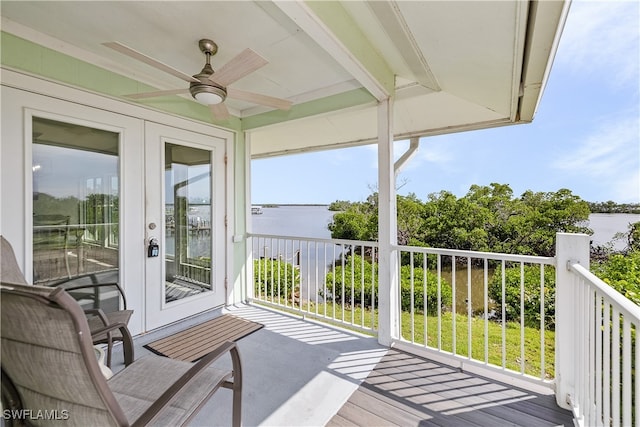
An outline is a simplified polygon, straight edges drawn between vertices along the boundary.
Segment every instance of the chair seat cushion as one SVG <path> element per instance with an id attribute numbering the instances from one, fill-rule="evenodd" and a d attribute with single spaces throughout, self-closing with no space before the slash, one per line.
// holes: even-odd
<path id="1" fill-rule="evenodd" d="M 132 310 L 122 310 L 118 311 L 105 313 L 109 324 L 120 323 L 127 325 L 130 318 L 133 312 Z M 92 316 L 88 318 L 89 327 L 92 332 L 105 326 L 101 319 L 97 316 Z M 103 333 L 93 337 L 93 343 L 102 343 L 107 342 L 107 334 Z M 121 340 L 122 336 L 119 330 L 114 330 L 112 333 L 112 340 Z"/>
<path id="2" fill-rule="evenodd" d="M 194 365 L 190 363 L 156 356 L 148 356 L 139 359 L 108 380 L 108 384 L 131 424 L 160 397 L 179 378 Z M 158 425 L 179 425 L 187 420 L 196 408 L 203 402 L 228 379 L 232 377 L 232 370 L 224 370 L 208 367 L 202 371 L 186 386 L 181 390 L 173 401 L 160 414 L 153 422 Z M 156 374 L 162 371 L 162 375 Z"/>

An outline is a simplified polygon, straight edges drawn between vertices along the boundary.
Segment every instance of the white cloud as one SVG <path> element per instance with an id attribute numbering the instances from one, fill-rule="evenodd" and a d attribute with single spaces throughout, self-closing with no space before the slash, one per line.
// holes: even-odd
<path id="1" fill-rule="evenodd" d="M 626 83 L 637 83 L 639 76 L 640 53 L 639 48 L 640 28 L 638 24 L 639 14 L 638 1 L 573 1 L 561 40 L 558 56 L 558 61 L 578 73 L 594 74 L 604 71 L 604 75 L 609 77 L 602 80 L 602 84 L 611 84 L 618 87 Z"/>
<path id="2" fill-rule="evenodd" d="M 618 202 L 638 202 L 640 198 L 640 145 L 638 139 L 640 128 L 640 119 L 636 117 L 628 118 L 621 117 L 617 120 L 603 123 L 590 135 L 581 141 L 576 149 L 558 158 L 552 165 L 556 169 L 592 180 L 599 185 L 611 188 L 613 194 Z"/>
<path id="3" fill-rule="evenodd" d="M 635 173 L 631 171 L 625 176 L 620 177 L 615 184 L 613 195 L 614 193 L 615 200 L 621 203 L 638 203 L 640 200 L 640 170 L 636 170 Z"/>

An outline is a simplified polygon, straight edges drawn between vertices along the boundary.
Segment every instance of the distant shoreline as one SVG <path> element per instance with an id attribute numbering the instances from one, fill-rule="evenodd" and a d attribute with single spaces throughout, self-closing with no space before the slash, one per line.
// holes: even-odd
<path id="1" fill-rule="evenodd" d="M 282 206 L 289 207 L 301 206 L 316 207 L 329 206 L 329 204 L 321 204 L 323 203 L 315 204 L 301 204 L 297 203 L 291 204 L 271 204 L 265 203 L 267 204 L 262 204 L 256 203 L 258 204 L 252 204 L 252 206 L 260 206 L 263 208 L 274 208 Z"/>

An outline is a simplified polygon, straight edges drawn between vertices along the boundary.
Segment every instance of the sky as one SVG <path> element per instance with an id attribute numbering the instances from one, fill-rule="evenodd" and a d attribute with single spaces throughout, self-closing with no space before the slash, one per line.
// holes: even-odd
<path id="1" fill-rule="evenodd" d="M 584 200 L 594 202 L 639 203 L 640 196 L 640 2 L 636 0 L 599 2 L 586 0 L 573 0 L 547 85 L 532 123 L 485 130 L 422 138 L 418 152 L 405 166 L 397 179 L 398 194 L 414 193 L 422 201 L 431 193 L 447 190 L 460 198 L 467 193 L 471 185 L 509 184 L 517 197 L 528 190 L 553 193 L 565 187 Z M 327 204 L 337 200 L 364 201 L 377 187 L 377 153 L 375 145 L 252 160 L 252 204 Z M 395 151 L 399 157 L 408 148 L 408 141 L 396 141 Z"/>

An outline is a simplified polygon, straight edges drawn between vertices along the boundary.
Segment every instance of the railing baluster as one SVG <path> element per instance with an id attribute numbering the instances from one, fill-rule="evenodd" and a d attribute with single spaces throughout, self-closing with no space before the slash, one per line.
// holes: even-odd
<path id="1" fill-rule="evenodd" d="M 501 265 L 501 327 L 502 363 L 502 368 L 506 370 L 506 294 L 506 264 L 505 260 L 502 260 Z"/>
<path id="2" fill-rule="evenodd" d="M 604 312 L 604 330 L 603 335 L 604 341 L 603 345 L 604 349 L 603 356 L 603 422 L 604 426 L 611 426 L 611 366 L 612 368 L 611 359 L 612 350 L 611 345 L 611 327 L 612 323 L 611 314 L 611 304 L 605 301 Z"/>
<path id="3" fill-rule="evenodd" d="M 472 306 L 471 283 L 471 258 L 467 256 L 467 324 L 468 332 L 467 330 L 468 354 L 468 359 L 471 360 L 472 358 Z"/>
<path id="4" fill-rule="evenodd" d="M 276 264 L 278 269 L 277 272 L 277 283 L 278 281 L 277 289 L 277 293 L 278 301 L 280 304 L 281 300 L 281 268 L 280 268 L 283 261 L 281 256 L 280 249 L 280 245 L 281 241 L 279 238 L 277 241 L 277 257 Z"/>
<path id="5" fill-rule="evenodd" d="M 402 314 L 402 286 L 398 286 L 398 302 L 397 300 L 398 307 L 398 328 L 399 334 L 402 338 L 403 325 Z M 397 266 L 397 273 L 400 278 L 401 272 L 401 264 L 400 260 L 401 254 L 399 251 L 397 254 L 398 259 Z"/>
<path id="6" fill-rule="evenodd" d="M 543 381 L 545 378 L 545 324 L 545 316 L 546 308 L 544 303 L 545 297 L 544 265 L 540 263 L 540 367 L 541 365 L 540 377 Z"/>
<path id="7" fill-rule="evenodd" d="M 336 262 L 336 249 L 337 245 L 333 244 L 333 263 L 332 268 L 333 272 L 332 279 L 332 318 L 335 319 L 336 317 L 336 276 L 335 272 Z"/>
<path id="8" fill-rule="evenodd" d="M 341 321 L 344 322 L 345 320 L 345 280 L 346 276 L 345 269 L 345 255 L 344 250 L 345 246 L 343 245 L 342 244 L 341 251 L 341 257 L 342 277 L 341 284 L 342 288 L 341 299 Z"/>
<path id="9" fill-rule="evenodd" d="M 438 350 L 441 351 L 442 349 L 442 314 L 441 285 L 441 279 L 442 275 L 441 266 L 441 255 L 437 253 L 437 330 Z"/>
<path id="10" fill-rule="evenodd" d="M 640 369 L 640 337 L 638 336 L 640 323 L 636 322 L 634 326 L 635 338 L 635 350 L 634 348 L 635 356 L 635 369 L 636 375 L 634 375 L 635 397 L 634 404 L 635 412 L 634 411 L 635 422 L 634 420 L 635 427 L 640 427 L 640 414 L 637 413 L 640 408 L 640 380 L 638 377 L 637 373 Z"/>
<path id="11" fill-rule="evenodd" d="M 427 253 L 423 253 L 423 314 L 423 318 L 424 322 L 423 326 L 424 330 L 424 344 L 426 348 L 428 345 L 428 296 L 428 274 Z"/>
<path id="12" fill-rule="evenodd" d="M 323 248 L 324 257 L 323 260 L 323 278 L 322 283 L 323 283 L 322 287 L 323 291 L 323 316 L 326 317 L 327 315 L 327 282 L 326 278 L 328 273 L 327 247 L 326 242 Z"/>
<path id="13" fill-rule="evenodd" d="M 603 326 L 603 304 L 602 297 L 595 291 L 595 326 L 597 329 L 595 335 L 595 370 L 593 371 L 595 375 L 595 424 L 599 426 L 602 425 L 602 404 L 603 400 L 602 395 L 602 367 L 603 361 L 602 357 L 603 349 L 603 338 L 602 334 Z"/>
<path id="14" fill-rule="evenodd" d="M 457 354 L 456 343 L 457 338 L 456 315 L 456 293 L 457 295 L 456 286 L 456 256 L 452 256 L 452 271 L 451 275 L 452 279 L 452 352 L 455 356 Z"/>
<path id="15" fill-rule="evenodd" d="M 319 271 L 318 267 L 319 257 L 319 242 L 316 241 L 315 244 L 315 280 L 314 285 L 315 293 L 314 291 L 315 301 L 315 314 L 318 315 L 318 291 L 319 275 L 318 277 Z"/>
<path id="16" fill-rule="evenodd" d="M 362 252 L 361 261 L 361 271 L 360 269 L 361 282 L 360 287 L 361 285 L 360 308 L 361 314 L 360 325 L 364 327 L 364 306 L 365 296 L 364 298 L 365 292 L 365 253 L 365 246 L 361 244 L 361 254 Z"/>
<path id="17" fill-rule="evenodd" d="M 375 252 L 375 247 L 372 247 L 372 280 L 371 305 L 372 309 L 371 310 L 371 314 L 372 318 L 371 319 L 372 329 L 375 330 L 375 326 L 376 322 L 375 313 L 376 306 L 375 301 L 375 296 L 378 292 L 375 286 L 375 282 L 376 278 L 375 273 L 376 269 L 375 267 L 377 264 Z"/>
<path id="18" fill-rule="evenodd" d="M 615 427 L 620 427 L 620 363 L 620 312 L 615 308 L 613 308 L 612 323 L 612 378 L 612 385 L 611 389 L 612 399 L 612 425 Z"/>
<path id="19" fill-rule="evenodd" d="M 414 258 L 414 253 L 412 250 L 409 255 L 410 255 L 410 314 L 411 322 L 410 326 L 411 336 L 411 342 L 415 344 L 415 327 L 414 329 L 415 321 L 414 298 L 415 287 L 414 274 L 414 268 L 413 264 Z M 400 287 L 400 300 L 402 300 L 402 287 Z M 402 310 L 399 311 L 402 312 Z"/>
<path id="20" fill-rule="evenodd" d="M 273 304 L 274 300 L 274 272 L 273 259 L 273 255 L 272 252 L 270 258 L 269 256 L 270 276 L 270 289 L 271 301 Z M 273 247 L 273 238 L 272 237 L 270 244 L 272 249 Z"/>
<path id="21" fill-rule="evenodd" d="M 356 249 L 355 251 L 355 246 L 352 246 L 351 263 L 351 277 L 350 281 L 351 285 L 351 293 L 350 291 L 351 299 L 350 303 L 351 309 L 351 324 L 354 324 L 354 320 L 355 298 L 355 255 Z"/>
<path id="22" fill-rule="evenodd" d="M 310 304 L 311 300 L 310 299 L 311 272 L 311 243 L 308 239 L 306 242 L 306 264 L 307 278 L 306 282 L 307 288 L 307 305 L 306 312 L 309 313 L 311 309 Z M 302 293 L 300 298 L 302 306 Z"/>
<path id="23" fill-rule="evenodd" d="M 595 396 L 595 363 L 596 345 L 594 337 L 591 336 L 592 331 L 595 331 L 596 318 L 595 313 L 595 293 L 591 286 L 587 286 L 586 290 L 588 302 L 588 330 L 585 335 L 589 344 L 588 361 L 589 361 L 587 374 L 589 395 L 588 421 L 590 425 L 594 425 L 596 417 L 595 413 L 596 411 L 594 398 Z"/>
<path id="24" fill-rule="evenodd" d="M 488 310 L 488 259 L 484 257 L 483 280 L 483 285 L 484 307 L 484 363 L 488 365 L 489 359 L 489 347 Z"/>
<path id="25" fill-rule="evenodd" d="M 622 364 L 622 425 L 627 426 L 632 426 L 631 415 L 631 389 L 632 391 L 631 382 L 632 378 L 631 367 L 631 326 L 629 320 L 623 315 L 623 332 L 622 355 L 623 359 Z"/>
<path id="26" fill-rule="evenodd" d="M 520 360 L 520 371 L 523 375 L 525 371 L 525 355 L 524 340 L 524 336 L 525 314 L 526 316 L 524 305 L 524 264 L 522 261 L 520 264 Z"/>

